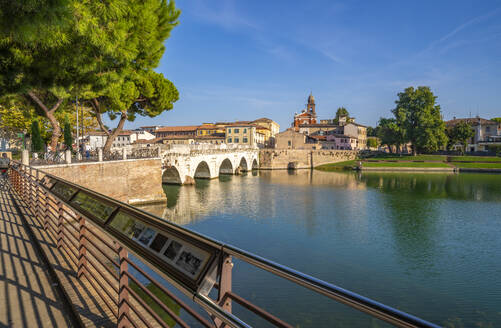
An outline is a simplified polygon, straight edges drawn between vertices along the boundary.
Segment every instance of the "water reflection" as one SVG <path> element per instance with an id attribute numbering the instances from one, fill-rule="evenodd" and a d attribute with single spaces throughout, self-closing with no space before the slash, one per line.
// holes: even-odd
<path id="1" fill-rule="evenodd" d="M 501 318 L 498 313 L 501 290 L 491 287 L 501 285 L 499 256 L 501 228 L 501 175 L 327 172 L 301 170 L 297 171 L 267 171 L 241 176 L 226 176 L 213 180 L 198 180 L 194 186 L 164 186 L 168 201 L 167 205 L 143 207 L 148 211 L 212 237 L 278 261 L 292 267 L 436 322 L 451 327 L 460 322 L 466 327 L 481 323 L 501 325 Z M 235 273 L 240 274 L 242 279 L 235 279 L 235 287 L 240 294 L 258 301 L 273 313 L 284 313 L 292 323 L 304 322 L 304 327 L 338 327 L 341 319 L 348 326 L 368 326 L 357 314 L 345 314 L 343 307 L 331 321 L 332 307 L 320 300 L 315 305 L 315 312 L 305 311 L 299 300 L 310 299 L 299 291 L 292 298 L 287 288 L 282 289 L 276 284 L 267 284 L 252 271 L 247 271 L 241 266 L 234 266 Z M 309 305 L 317 301 L 312 297 Z"/>
<path id="2" fill-rule="evenodd" d="M 412 216 L 416 225 L 427 217 L 434 217 L 436 209 L 427 202 L 415 202 L 419 199 L 450 199 L 476 201 L 501 201 L 501 175 L 469 174 L 426 174 L 404 173 L 381 173 L 327 172 L 304 170 L 295 171 L 265 171 L 249 173 L 245 176 L 237 176 L 226 175 L 214 180 L 197 180 L 194 186 L 163 185 L 167 198 L 167 208 L 163 205 L 147 205 L 142 208 L 164 218 L 182 225 L 202 220 L 206 216 L 224 212 L 227 215 L 234 213 L 244 214 L 254 218 L 262 207 L 270 211 L 270 216 L 274 216 L 275 211 L 273 189 L 262 187 L 266 184 L 275 184 L 293 187 L 306 187 L 313 186 L 334 188 L 346 190 L 365 190 L 370 187 L 395 196 L 387 199 L 389 209 L 394 212 L 393 217 L 401 221 Z M 292 201 L 302 204 L 301 208 L 302 218 L 311 218 L 310 223 L 314 221 L 316 200 L 313 196 L 313 190 L 307 189 Z M 355 203 L 363 203 L 365 193 L 357 193 L 349 201 Z"/>

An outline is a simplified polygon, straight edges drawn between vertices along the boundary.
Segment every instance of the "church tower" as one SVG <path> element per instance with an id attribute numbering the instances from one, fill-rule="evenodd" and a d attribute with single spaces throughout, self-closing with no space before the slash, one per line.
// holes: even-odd
<path id="1" fill-rule="evenodd" d="M 308 112 L 312 114 L 316 114 L 315 111 L 315 100 L 311 92 L 308 98 L 307 108 L 307 112 Z"/>
<path id="2" fill-rule="evenodd" d="M 301 113 L 297 114 L 294 115 L 294 121 L 291 125 L 297 129 L 299 129 L 300 125 L 304 125 L 315 124 L 317 123 L 316 117 L 315 106 L 315 100 L 312 94 L 311 92 L 307 100 L 306 109 L 303 109 Z"/>

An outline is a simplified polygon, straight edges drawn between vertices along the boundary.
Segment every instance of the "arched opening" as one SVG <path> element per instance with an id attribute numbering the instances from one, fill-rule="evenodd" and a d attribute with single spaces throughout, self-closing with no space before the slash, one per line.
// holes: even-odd
<path id="1" fill-rule="evenodd" d="M 254 159 L 252 163 L 252 169 L 253 171 L 258 169 L 258 163 L 256 159 Z"/>
<path id="2" fill-rule="evenodd" d="M 242 172 L 244 172 L 248 171 L 248 167 L 247 162 L 244 156 L 241 160 L 239 166 Z"/>
<path id="3" fill-rule="evenodd" d="M 219 175 L 229 174 L 233 174 L 233 166 L 230 160 L 229 159 L 225 159 L 221 164 L 221 165 L 219 169 Z"/>
<path id="4" fill-rule="evenodd" d="M 198 165 L 195 171 L 194 178 L 209 179 L 211 178 L 210 171 L 208 164 L 204 161 L 201 161 Z"/>
<path id="5" fill-rule="evenodd" d="M 182 184 L 182 181 L 179 173 L 176 167 L 172 166 L 171 167 L 167 167 L 164 171 L 162 175 L 162 183 L 171 184 Z"/>

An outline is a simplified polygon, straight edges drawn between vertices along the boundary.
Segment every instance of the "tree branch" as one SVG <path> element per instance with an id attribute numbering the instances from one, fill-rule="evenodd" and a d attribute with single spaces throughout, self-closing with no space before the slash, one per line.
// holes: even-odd
<path id="1" fill-rule="evenodd" d="M 105 128 L 104 123 L 103 125 L 100 109 L 100 105 L 97 99 L 95 98 L 93 98 L 91 102 L 92 107 L 93 107 L 98 124 L 102 131 L 109 136 L 110 135 L 109 131 Z"/>
<path id="2" fill-rule="evenodd" d="M 27 93 L 32 100 L 46 113 L 50 112 L 49 111 L 49 110 L 38 97 L 38 96 L 35 95 L 33 91 L 28 91 Z"/>

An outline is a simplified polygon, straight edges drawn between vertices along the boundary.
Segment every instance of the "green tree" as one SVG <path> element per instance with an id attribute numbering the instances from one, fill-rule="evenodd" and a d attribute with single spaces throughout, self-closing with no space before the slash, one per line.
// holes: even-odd
<path id="1" fill-rule="evenodd" d="M 164 51 L 163 43 L 176 23 L 179 13 L 173 1 L 157 0 L 119 0 L 97 1 L 61 0 L 28 0 L 20 2 L 0 1 L 0 17 L 15 22 L 0 31 L 0 96 L 7 94 L 23 95 L 32 101 L 49 121 L 51 126 L 51 149 L 56 148 L 61 135 L 60 123 L 57 118 L 60 112 L 70 108 L 69 100 L 75 96 L 93 94 L 95 98 L 104 97 L 112 113 L 116 113 L 118 107 L 126 115 L 137 104 L 145 104 L 143 108 L 149 116 L 159 110 L 150 110 L 150 104 L 160 105 L 165 97 L 156 94 L 164 94 L 169 85 L 160 83 L 153 76 L 152 68 L 156 67 Z M 158 89 L 152 92 L 152 85 Z"/>
<path id="2" fill-rule="evenodd" d="M 404 132 L 397 123 L 396 119 L 392 118 L 380 118 L 378 125 L 378 136 L 382 145 L 388 146 L 390 152 L 393 152 L 392 146 L 395 146 L 396 151 L 400 152 L 401 145 L 405 143 L 405 136 Z"/>
<path id="3" fill-rule="evenodd" d="M 64 144 L 67 148 L 71 150 L 72 148 L 73 141 L 72 134 L 72 130 L 68 117 L 66 117 L 64 125 Z"/>
<path id="4" fill-rule="evenodd" d="M 335 119 L 334 117 L 334 122 L 335 124 L 339 124 L 339 118 L 345 116 L 347 119 L 348 122 L 349 118 L 349 114 L 348 110 L 344 107 L 339 107 L 336 112 Z"/>
<path id="5" fill-rule="evenodd" d="M 496 117 L 498 118 L 491 118 L 491 121 L 494 121 L 498 123 L 499 124 L 501 124 L 501 117 Z"/>
<path id="6" fill-rule="evenodd" d="M 368 138 L 367 139 L 367 146 L 370 148 L 376 148 L 380 145 L 379 144 L 378 138 L 374 137 L 370 137 Z"/>
<path id="7" fill-rule="evenodd" d="M 42 152 L 44 149 L 44 143 L 41 137 L 40 129 L 38 120 L 33 120 L 31 127 L 31 141 L 32 151 L 35 152 Z"/>
<path id="8" fill-rule="evenodd" d="M 117 135 L 123 130 L 124 125 L 127 120 L 132 121 L 139 115 L 153 117 L 173 108 L 173 103 L 178 100 L 179 94 L 173 83 L 160 74 L 152 70 L 157 67 L 165 49 L 164 43 L 177 23 L 180 12 L 175 6 L 174 2 L 153 0 L 141 1 L 137 0 L 129 2 L 131 14 L 122 22 L 128 26 L 127 35 L 131 42 L 127 43 L 121 62 L 122 66 L 117 68 L 110 62 L 108 73 L 104 76 L 98 73 L 93 76 L 96 84 L 104 87 L 91 90 L 85 93 L 85 97 L 93 108 L 97 120 L 103 132 L 108 135 L 104 150 L 108 151 Z M 103 124 L 101 117 L 103 113 L 107 113 L 111 119 L 120 118 L 116 127 L 110 134 Z"/>
<path id="9" fill-rule="evenodd" d="M 462 150 L 463 154 L 466 151 L 468 140 L 474 137 L 474 132 L 471 126 L 467 122 L 461 121 L 453 127 L 448 129 L 447 132 L 449 140 L 449 145 L 451 146 L 458 143 L 462 144 Z"/>
<path id="10" fill-rule="evenodd" d="M 406 140 L 412 143 L 413 153 L 427 153 L 436 151 L 447 145 L 447 136 L 445 132 L 445 124 L 441 116 L 440 106 L 436 102 L 436 98 L 429 87 L 420 86 L 416 89 L 410 87 L 398 94 L 398 100 L 396 100 L 396 108 L 392 111 L 396 119 L 396 123 L 403 132 Z"/>
<path id="11" fill-rule="evenodd" d="M 29 98 L 38 108 L 49 121 L 52 127 L 52 147 L 55 148 L 60 134 L 60 127 L 54 115 L 64 101 L 64 96 L 76 77 L 74 72 L 78 72 L 81 62 L 77 64 L 80 58 L 78 49 L 72 46 L 72 32 L 71 6 L 74 1 L 66 0 L 27 0 L 25 1 L 1 1 L 0 6 L 0 56 L 1 60 L 0 69 L 0 96 L 15 94 Z"/>

